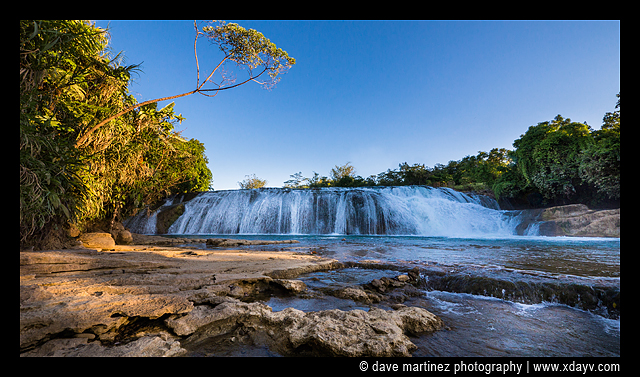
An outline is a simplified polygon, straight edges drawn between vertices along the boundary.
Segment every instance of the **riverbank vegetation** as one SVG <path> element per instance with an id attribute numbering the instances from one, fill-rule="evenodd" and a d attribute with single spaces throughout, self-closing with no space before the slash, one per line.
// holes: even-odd
<path id="1" fill-rule="evenodd" d="M 355 168 L 349 163 L 332 168 L 329 177 L 319 175 L 316 171 L 311 178 L 303 177 L 301 172 L 291 175 L 291 180 L 286 181 L 284 187 L 293 188 L 428 185 L 439 187 L 449 187 L 462 191 L 475 191 L 492 194 L 504 205 L 516 208 L 528 208 L 580 203 L 595 207 L 619 207 L 620 191 L 620 97 L 618 92 L 615 111 L 606 113 L 601 127 L 598 131 L 583 123 L 575 122 L 558 114 L 552 121 L 545 121 L 531 127 L 513 143 L 514 149 L 494 148 L 488 152 L 480 151 L 476 156 L 467 156 L 459 160 L 431 167 L 417 163 L 410 165 L 404 161 L 397 168 L 364 178 L 356 174 Z"/>
<path id="2" fill-rule="evenodd" d="M 222 91 L 253 81 L 267 88 L 273 87 L 280 79 L 279 75 L 295 64 L 295 60 L 255 30 L 247 30 L 233 23 L 215 22 L 201 28 L 194 22 L 195 33 L 194 52 L 196 58 L 197 86 L 193 91 L 138 103 L 128 89 L 132 74 L 139 70 L 137 65 L 123 65 L 124 57 L 119 54 L 113 56 L 108 49 L 108 33 L 87 21 L 63 20 L 20 20 L 20 246 L 55 246 L 55 239 L 66 230 L 83 231 L 98 225 L 107 229 L 117 220 L 125 218 L 141 207 L 152 204 L 170 194 L 211 190 L 212 175 L 208 168 L 204 145 L 196 139 L 186 140 L 175 127 L 185 119 L 174 111 L 174 102 L 160 108 L 157 103 L 197 93 L 211 97 Z M 223 54 L 222 60 L 205 79 L 201 80 L 196 47 L 199 38 L 205 38 Z M 236 84 L 227 71 L 217 72 L 223 62 L 232 62 L 240 69 L 249 73 L 246 80 Z"/>
<path id="3" fill-rule="evenodd" d="M 185 119 L 174 112 L 173 102 L 159 109 L 155 102 L 141 106 L 96 129 L 77 147 L 76 140 L 98 122 L 137 103 L 128 90 L 131 75 L 139 68 L 134 65 L 125 66 L 121 55 L 109 56 L 107 33 L 88 22 L 59 20 L 55 21 L 20 21 L 20 237 L 22 245 L 41 243 L 71 224 L 78 229 L 86 228 L 97 222 L 111 221 L 131 214 L 133 210 L 169 194 L 209 189 L 211 179 L 203 144 L 194 139 L 186 140 L 174 126 Z"/>

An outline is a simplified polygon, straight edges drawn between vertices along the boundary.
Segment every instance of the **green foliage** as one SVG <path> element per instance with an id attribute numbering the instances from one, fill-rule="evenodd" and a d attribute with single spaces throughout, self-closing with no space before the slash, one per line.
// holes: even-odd
<path id="1" fill-rule="evenodd" d="M 223 21 L 218 21 L 215 25 L 206 26 L 202 29 L 212 44 L 217 45 L 225 55 L 225 58 L 230 60 L 241 66 L 246 66 L 250 71 L 259 67 L 263 67 L 263 71 L 254 76 L 251 72 L 251 77 L 258 77 L 265 71 L 269 76 L 271 80 L 259 83 L 268 88 L 273 87 L 280 79 L 278 76 L 286 71 L 295 64 L 295 58 L 289 57 L 286 52 L 279 48 L 261 33 L 252 29 L 248 30 L 234 23 L 226 23 Z"/>
<path id="2" fill-rule="evenodd" d="M 47 230 L 61 229 L 69 221 L 81 228 L 91 223 L 124 217 L 140 207 L 171 193 L 207 189 L 211 178 L 202 144 L 195 140 L 184 141 L 174 129 L 174 123 L 184 119 L 174 113 L 172 103 L 158 110 L 155 103 L 140 107 L 98 129 L 79 148 L 75 144 L 78 136 L 101 120 L 136 103 L 127 88 L 131 73 L 137 66 L 122 66 L 118 55 L 112 59 L 104 52 L 108 42 L 105 31 L 85 21 L 20 21 L 20 236 L 22 244 L 38 244 L 47 237 Z"/>
<path id="3" fill-rule="evenodd" d="M 238 183 L 241 189 L 253 189 L 262 188 L 266 186 L 267 182 L 268 181 L 260 179 L 254 174 L 250 175 L 245 175 L 245 179 L 243 181 L 239 182 Z"/>
<path id="4" fill-rule="evenodd" d="M 348 163 L 342 166 L 335 166 L 330 173 L 331 179 L 314 172 L 313 178 L 303 178 L 301 172 L 291 176 L 296 179 L 286 182 L 292 187 L 303 187 L 298 182 L 308 182 L 308 187 L 343 187 L 417 185 L 445 186 L 464 191 L 492 191 L 497 199 L 506 199 L 534 206 L 554 204 L 582 203 L 597 206 L 608 200 L 611 206 L 620 198 L 620 117 L 619 93 L 615 112 L 604 114 L 602 129 L 595 131 L 585 124 L 574 122 L 559 115 L 551 121 L 545 121 L 531 127 L 513 143 L 514 150 L 494 148 L 488 152 L 480 151 L 474 156 L 467 156 L 458 161 L 450 161 L 447 165 L 437 164 L 430 168 L 422 164 L 410 165 L 406 162 L 399 164 L 398 169 L 391 169 L 365 179 L 355 175 L 355 168 Z"/>
<path id="5" fill-rule="evenodd" d="M 355 174 L 355 169 L 348 161 L 345 165 L 341 166 L 336 165 L 331 169 L 330 174 L 331 178 L 334 182 L 338 182 L 342 179 L 350 178 L 354 178 Z M 351 181 L 347 179 L 348 180 L 344 182 Z"/>
<path id="6" fill-rule="evenodd" d="M 580 157 L 579 173 L 581 178 L 595 188 L 600 196 L 614 200 L 620 198 L 620 110 L 606 113 L 603 119 L 603 124 L 600 130 L 593 132 L 594 143 L 588 146 L 582 153 Z M 620 109 L 619 93 L 617 93 L 618 101 L 616 105 L 616 109 Z"/>
<path id="7" fill-rule="evenodd" d="M 302 176 L 302 172 L 299 172 L 289 176 L 293 179 L 285 181 L 283 187 L 288 188 L 300 189 L 303 188 L 308 188 L 309 186 L 310 179 L 309 178 L 305 178 Z"/>

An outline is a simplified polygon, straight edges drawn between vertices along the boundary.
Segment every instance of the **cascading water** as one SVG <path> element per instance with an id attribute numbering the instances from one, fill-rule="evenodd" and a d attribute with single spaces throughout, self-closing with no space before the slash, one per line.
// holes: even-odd
<path id="1" fill-rule="evenodd" d="M 514 235 L 518 220 L 505 211 L 501 211 L 496 201 L 486 196 L 461 193 L 448 188 L 436 188 L 425 186 L 400 186 L 394 187 L 300 189 L 261 189 L 206 192 L 185 203 L 185 211 L 167 231 L 171 234 L 365 234 L 443 236 L 459 237 L 493 235 Z M 128 223 L 134 232 L 149 233 L 151 227 L 141 219 Z M 153 221 L 153 214 L 148 220 Z"/>
<path id="2" fill-rule="evenodd" d="M 406 271 L 418 267 L 423 278 L 418 287 L 425 292 L 412 303 L 407 297 L 406 306 L 425 305 L 453 329 L 432 334 L 418 348 L 426 351 L 417 355 L 444 356 L 571 356 L 577 355 L 618 356 L 620 352 L 620 239 L 595 239 L 575 237 L 538 237 L 541 222 L 536 211 L 502 211 L 496 201 L 486 196 L 461 193 L 450 189 L 424 186 L 388 187 L 300 189 L 263 189 L 204 192 L 187 201 L 179 196 L 170 199 L 156 211 L 144 210 L 124 223 L 133 233 L 155 234 L 157 218 L 166 230 L 165 218 L 172 219 L 181 214 L 167 230 L 170 235 L 237 235 L 230 238 L 294 238 L 300 241 L 296 248 L 343 262 L 362 263 L 362 267 L 325 272 L 300 277 L 310 290 L 327 286 L 334 292 L 348 284 L 366 284 L 372 281 L 370 274 L 384 271 L 365 267 L 373 260 L 379 260 Z M 272 298 L 267 304 L 276 311 L 288 307 L 316 311 L 325 306 L 345 310 L 357 308 L 361 303 L 320 293 L 313 301 L 294 295 Z M 391 278 L 399 273 L 395 270 L 385 272 Z"/>

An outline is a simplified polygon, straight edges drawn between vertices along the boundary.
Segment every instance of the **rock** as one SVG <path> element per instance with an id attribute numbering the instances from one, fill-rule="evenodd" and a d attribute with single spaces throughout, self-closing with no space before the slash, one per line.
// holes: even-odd
<path id="1" fill-rule="evenodd" d="M 88 355 L 89 350 L 103 351 L 98 346 L 101 341 L 104 347 L 122 337 L 129 342 L 142 335 L 129 333 L 131 328 L 156 326 L 171 315 L 183 315 L 193 310 L 195 304 L 218 305 L 233 298 L 224 296 L 236 296 L 244 299 L 260 286 L 268 286 L 273 279 L 266 275 L 274 270 L 281 271 L 297 270 L 301 271 L 330 269 L 335 261 L 289 252 L 248 251 L 240 253 L 210 250 L 196 257 L 183 257 L 185 249 L 129 246 L 115 246 L 115 251 L 98 252 L 90 249 L 74 249 L 20 252 L 20 353 L 35 352 L 53 340 L 64 345 L 94 338 L 83 346 Z M 291 289 L 301 286 L 291 282 Z M 76 339 L 70 342 L 57 339 Z M 55 353 L 52 349 L 43 354 Z"/>
<path id="2" fill-rule="evenodd" d="M 78 237 L 81 233 L 77 226 L 76 225 L 72 223 L 68 223 L 67 234 L 69 237 L 74 238 Z"/>
<path id="3" fill-rule="evenodd" d="M 586 205 L 580 204 L 547 208 L 543 210 L 540 215 L 540 220 L 544 221 L 539 228 L 540 235 L 555 236 L 573 236 L 596 237 L 620 237 L 620 209 L 606 210 L 590 210 Z"/>
<path id="4" fill-rule="evenodd" d="M 582 204 L 575 204 L 571 205 L 568 205 L 552 207 L 544 209 L 541 214 L 541 220 L 546 221 L 554 220 L 582 215 L 591 212 L 586 205 Z"/>
<path id="5" fill-rule="evenodd" d="M 185 205 L 184 203 L 179 203 L 165 207 L 157 213 L 156 230 L 156 234 L 166 234 L 170 226 L 184 213 Z"/>
<path id="6" fill-rule="evenodd" d="M 187 351 L 180 346 L 180 342 L 170 336 L 165 335 L 163 336 L 146 336 L 121 346 L 104 346 L 99 342 L 88 342 L 88 338 L 67 338 L 53 339 L 37 349 L 21 354 L 21 356 L 28 357 L 40 357 L 44 356 L 55 357 L 93 357 L 97 356 L 104 357 L 167 357 L 184 355 Z"/>
<path id="7" fill-rule="evenodd" d="M 122 230 L 118 232 L 115 238 L 115 240 L 116 244 L 121 245 L 129 245 L 133 243 L 133 238 L 131 233 L 127 230 Z"/>
<path id="8" fill-rule="evenodd" d="M 396 277 L 397 280 L 401 282 L 408 282 L 410 279 L 408 275 L 400 275 Z"/>
<path id="9" fill-rule="evenodd" d="M 214 307 L 199 306 L 183 317 L 174 316 L 164 321 L 176 334 L 184 336 L 191 335 L 183 344 L 184 348 L 195 347 L 208 338 L 230 333 L 238 328 L 242 328 L 245 335 L 250 337 L 254 343 L 263 344 L 283 355 L 296 355 L 302 352 L 318 355 L 343 356 L 359 357 L 364 356 L 409 356 L 416 347 L 407 336 L 440 329 L 444 326 L 441 319 L 424 309 L 415 307 L 400 307 L 394 311 L 389 311 L 373 308 L 368 312 L 361 310 L 342 311 L 338 309 L 305 313 L 297 309 L 287 308 L 278 312 L 272 312 L 270 307 L 260 303 L 246 303 L 238 301 L 228 301 Z"/>
<path id="10" fill-rule="evenodd" d="M 113 248 L 116 244 L 113 238 L 110 233 L 95 232 L 93 233 L 87 233 L 81 234 L 79 238 L 83 245 L 88 248 L 107 249 Z"/>
<path id="11" fill-rule="evenodd" d="M 299 240 L 250 240 L 236 239 L 214 238 L 210 238 L 206 240 L 206 245 L 210 247 L 229 247 L 249 245 L 263 245 L 280 244 L 284 244 L 299 243 Z"/>
<path id="12" fill-rule="evenodd" d="M 371 287 L 381 293 L 384 293 L 386 290 L 386 285 L 379 279 L 373 279 L 369 284 Z"/>
<path id="13" fill-rule="evenodd" d="M 376 303 L 381 301 L 381 296 L 375 293 L 369 293 L 358 287 L 347 287 L 332 293 L 337 297 L 341 298 L 348 299 L 358 302 L 362 302 L 366 304 Z"/>
<path id="14" fill-rule="evenodd" d="M 517 233 L 521 235 L 525 234 L 533 225 L 537 227 L 539 235 L 546 236 L 569 236 L 592 237 L 620 237 L 620 209 L 604 210 L 591 210 L 584 203 L 539 209 L 523 210 L 518 213 L 521 222 L 516 228 Z"/>
<path id="15" fill-rule="evenodd" d="M 117 245 L 128 245 L 133 243 L 133 238 L 131 232 L 125 229 L 124 225 L 120 222 L 114 222 L 111 228 L 110 234 L 111 234 Z"/>
<path id="16" fill-rule="evenodd" d="M 420 277 L 420 271 L 418 267 L 414 267 L 411 271 L 408 272 L 408 275 L 410 279 L 414 282 L 418 282 Z"/>
<path id="17" fill-rule="evenodd" d="M 305 283 L 299 280 L 279 279 L 275 279 L 272 281 L 287 290 L 293 293 L 298 293 L 303 292 L 307 290 L 307 287 Z"/>

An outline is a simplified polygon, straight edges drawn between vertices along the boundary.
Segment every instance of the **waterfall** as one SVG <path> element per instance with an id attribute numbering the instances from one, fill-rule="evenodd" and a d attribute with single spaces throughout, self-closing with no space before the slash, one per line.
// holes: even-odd
<path id="1" fill-rule="evenodd" d="M 493 235 L 513 235 L 518 222 L 505 211 L 501 211 L 496 201 L 486 196 L 462 193 L 448 188 L 435 188 L 427 186 L 395 186 L 389 187 L 299 189 L 260 189 L 205 192 L 186 202 L 184 212 L 169 228 L 168 233 L 173 234 L 369 234 L 446 236 L 459 237 Z M 146 222 L 139 214 L 136 221 L 130 221 L 129 226 L 135 232 L 155 233 L 149 223 L 155 218 L 153 213 Z"/>

